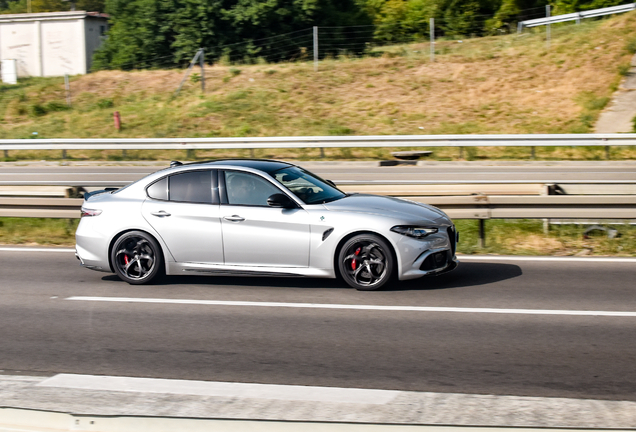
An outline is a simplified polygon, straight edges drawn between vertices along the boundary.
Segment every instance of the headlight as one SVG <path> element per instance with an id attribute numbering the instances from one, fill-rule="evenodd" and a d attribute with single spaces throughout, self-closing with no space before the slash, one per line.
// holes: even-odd
<path id="1" fill-rule="evenodd" d="M 420 239 L 426 237 L 431 234 L 437 233 L 439 228 L 433 227 L 409 226 L 395 226 L 391 228 L 391 231 L 404 235 L 411 237 Z"/>

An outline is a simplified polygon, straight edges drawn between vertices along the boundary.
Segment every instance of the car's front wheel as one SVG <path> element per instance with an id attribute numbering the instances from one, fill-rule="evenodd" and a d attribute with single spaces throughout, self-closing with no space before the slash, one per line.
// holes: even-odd
<path id="1" fill-rule="evenodd" d="M 378 236 L 373 234 L 361 234 L 353 237 L 346 242 L 339 251 L 338 258 L 338 263 L 340 274 L 347 284 L 359 290 L 377 290 L 383 287 L 392 280 L 395 266 L 393 255 L 390 247 L 385 240 Z"/>
<path id="2" fill-rule="evenodd" d="M 163 260 L 160 247 L 154 238 L 141 231 L 130 231 L 119 237 L 115 243 L 111 251 L 111 259 L 115 272 L 122 280 L 131 284 L 143 284 L 148 283 L 154 279 L 162 273 Z"/>

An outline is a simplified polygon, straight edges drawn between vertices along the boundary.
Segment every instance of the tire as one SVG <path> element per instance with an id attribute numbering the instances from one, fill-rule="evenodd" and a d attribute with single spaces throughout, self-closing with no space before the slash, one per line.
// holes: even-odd
<path id="1" fill-rule="evenodd" d="M 385 240 L 375 234 L 359 234 L 346 241 L 339 251 L 338 256 L 338 268 L 341 276 L 348 285 L 362 291 L 378 290 L 386 286 L 393 280 L 395 264 L 391 247 Z"/>
<path id="2" fill-rule="evenodd" d="M 116 274 L 124 281 L 133 285 L 137 285 L 149 283 L 154 280 L 163 273 L 163 257 L 161 249 L 155 239 L 146 233 L 141 231 L 131 231 L 125 233 L 116 240 L 111 251 L 111 261 Z"/>

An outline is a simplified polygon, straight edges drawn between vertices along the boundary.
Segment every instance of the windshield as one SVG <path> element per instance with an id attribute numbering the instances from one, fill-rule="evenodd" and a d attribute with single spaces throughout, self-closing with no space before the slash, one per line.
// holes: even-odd
<path id="1" fill-rule="evenodd" d="M 271 173 L 271 175 L 288 189 L 306 204 L 319 204 L 334 201 L 342 198 L 347 195 L 317 176 L 299 167 L 289 167 Z"/>

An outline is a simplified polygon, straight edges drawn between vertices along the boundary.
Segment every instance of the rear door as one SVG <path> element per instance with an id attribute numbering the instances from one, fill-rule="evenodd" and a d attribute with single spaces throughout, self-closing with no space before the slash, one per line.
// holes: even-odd
<path id="1" fill-rule="evenodd" d="M 198 170 L 178 173 L 165 177 L 146 188 L 148 197 L 142 206 L 142 215 L 163 239 L 175 261 L 183 263 L 223 264 L 222 228 L 220 221 L 217 170 Z"/>

